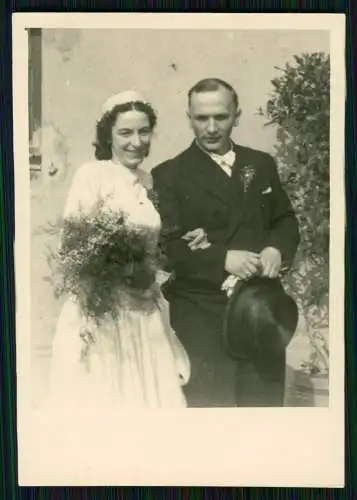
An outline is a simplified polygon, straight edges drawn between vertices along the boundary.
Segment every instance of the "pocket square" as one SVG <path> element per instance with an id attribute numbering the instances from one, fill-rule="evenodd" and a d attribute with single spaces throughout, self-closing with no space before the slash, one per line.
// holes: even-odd
<path id="1" fill-rule="evenodd" d="M 268 194 L 272 192 L 272 189 L 269 185 L 269 187 L 263 190 L 262 193 L 263 195 Z"/>

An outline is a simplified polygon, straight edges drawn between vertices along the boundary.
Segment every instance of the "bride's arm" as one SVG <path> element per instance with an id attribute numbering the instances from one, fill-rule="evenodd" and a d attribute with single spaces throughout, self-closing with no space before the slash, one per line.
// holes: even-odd
<path id="1" fill-rule="evenodd" d="M 78 215 L 82 211 L 88 211 L 94 204 L 96 200 L 96 183 L 95 174 L 96 170 L 95 165 L 91 163 L 87 163 L 78 168 L 73 178 L 67 197 L 64 210 L 63 217 L 67 218 L 70 216 Z"/>
<path id="2" fill-rule="evenodd" d="M 63 220 L 67 219 L 71 217 L 79 216 L 81 210 L 88 211 L 93 205 L 95 201 L 95 189 L 96 184 L 94 181 L 94 175 L 95 169 L 92 163 L 86 163 L 77 169 L 75 173 L 66 199 L 62 217 Z M 63 235 L 63 229 L 60 229 L 58 246 L 61 246 Z"/>
<path id="3" fill-rule="evenodd" d="M 156 281 L 161 288 L 170 278 L 172 274 L 161 269 L 157 271 L 156 276 Z"/>

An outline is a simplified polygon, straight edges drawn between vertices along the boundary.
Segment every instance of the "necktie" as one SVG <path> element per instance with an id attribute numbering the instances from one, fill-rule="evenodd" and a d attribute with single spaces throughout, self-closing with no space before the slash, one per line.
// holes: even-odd
<path id="1" fill-rule="evenodd" d="M 211 156 L 214 161 L 227 173 L 227 175 L 231 176 L 232 170 L 232 168 L 235 162 L 235 156 L 236 158 L 235 152 L 232 150 L 225 154 L 226 155 L 222 155 L 212 154 Z"/>

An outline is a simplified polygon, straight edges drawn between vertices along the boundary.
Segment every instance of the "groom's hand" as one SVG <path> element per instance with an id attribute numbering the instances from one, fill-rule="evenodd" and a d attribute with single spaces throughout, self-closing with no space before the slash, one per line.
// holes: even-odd
<path id="1" fill-rule="evenodd" d="M 227 272 L 236 276 L 241 279 L 246 279 L 251 277 L 260 273 L 260 255 L 256 253 L 247 251 L 239 250 L 228 250 L 227 255 L 226 253 L 225 269 Z"/>
<path id="2" fill-rule="evenodd" d="M 279 250 L 273 247 L 267 247 L 263 249 L 260 255 L 261 261 L 262 272 L 262 276 L 265 276 L 271 278 L 276 278 L 279 274 L 282 264 L 282 258 L 281 254 Z"/>
<path id="3" fill-rule="evenodd" d="M 209 244 L 207 236 L 203 228 L 198 228 L 196 229 L 188 232 L 181 238 L 187 241 L 188 241 L 188 245 L 191 250 L 193 251 L 201 249 L 205 249 L 209 247 L 211 245 Z"/>

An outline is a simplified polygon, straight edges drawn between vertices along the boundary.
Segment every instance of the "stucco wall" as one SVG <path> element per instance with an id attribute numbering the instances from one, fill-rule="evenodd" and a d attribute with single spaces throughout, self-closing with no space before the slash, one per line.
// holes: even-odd
<path id="1" fill-rule="evenodd" d="M 269 82 L 277 73 L 273 66 L 283 66 L 296 53 L 329 50 L 328 32 L 310 31 L 172 31 L 168 30 L 101 30 L 97 29 L 67 30 L 44 30 L 43 42 L 42 97 L 43 120 L 55 124 L 65 137 L 71 173 L 80 164 L 91 157 L 93 150 L 94 125 L 102 103 L 110 94 L 133 87 L 143 91 L 152 102 L 158 113 L 159 122 L 148 167 L 175 154 L 185 147 L 191 139 L 191 133 L 186 120 L 186 94 L 189 87 L 199 79 L 209 76 L 218 76 L 230 82 L 238 91 L 243 112 L 240 126 L 235 130 L 234 139 L 246 145 L 272 151 L 275 140 L 274 130 L 263 127 L 263 120 L 255 114 L 258 107 L 265 104 L 271 87 Z"/>

